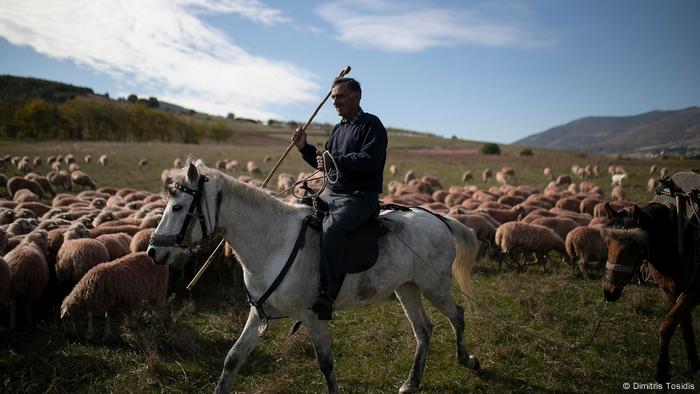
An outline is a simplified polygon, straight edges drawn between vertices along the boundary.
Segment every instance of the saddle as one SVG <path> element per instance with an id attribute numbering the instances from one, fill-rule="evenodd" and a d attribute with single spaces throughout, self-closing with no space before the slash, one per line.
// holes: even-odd
<path id="1" fill-rule="evenodd" d="M 356 229 L 347 235 L 346 240 L 347 244 L 343 258 L 343 265 L 345 273 L 359 273 L 367 270 L 373 267 L 376 262 L 379 252 L 379 240 L 389 232 L 389 227 L 384 224 L 388 219 L 379 217 L 378 213 L 363 223 Z M 311 199 L 304 198 L 301 202 L 313 207 L 312 213 L 307 219 L 309 227 L 317 231 L 321 232 L 323 218 L 328 214 L 328 205 L 319 198 Z"/>

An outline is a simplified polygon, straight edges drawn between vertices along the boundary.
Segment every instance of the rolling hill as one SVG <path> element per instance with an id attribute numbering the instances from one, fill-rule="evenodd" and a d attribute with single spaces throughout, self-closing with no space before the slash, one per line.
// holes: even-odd
<path id="1" fill-rule="evenodd" d="M 617 117 L 585 117 L 529 136 L 514 142 L 514 144 L 542 148 L 574 150 L 588 153 L 603 154 L 643 155 L 676 154 L 690 156 L 700 155 L 700 107 L 690 107 L 674 111 L 653 111 L 633 116 Z"/>

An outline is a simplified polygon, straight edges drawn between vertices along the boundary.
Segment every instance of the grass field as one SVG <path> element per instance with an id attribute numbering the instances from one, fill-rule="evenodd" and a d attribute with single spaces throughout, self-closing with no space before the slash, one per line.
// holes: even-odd
<path id="1" fill-rule="evenodd" d="M 58 320 L 48 316 L 34 328 L 12 332 L 0 326 L 0 392 L 210 392 L 215 385 L 226 354 L 243 327 L 248 308 L 241 288 L 231 283 L 232 271 L 221 263 L 208 272 L 201 284 L 192 293 L 176 292 L 165 306 L 123 314 L 116 337 L 107 342 L 91 342 L 66 336 Z M 589 347 L 576 351 L 558 347 L 512 328 L 485 310 L 467 318 L 467 346 L 481 361 L 482 371 L 475 373 L 456 364 L 453 335 L 447 320 L 430 306 L 427 311 L 435 327 L 422 387 L 425 393 L 500 392 L 622 392 L 623 383 L 652 383 L 655 369 L 656 329 L 667 308 L 656 285 L 627 287 L 621 300 L 608 306 L 600 330 Z M 505 318 L 549 338 L 568 343 L 587 341 L 603 306 L 600 277 L 586 282 L 562 264 L 549 264 L 552 271 L 544 274 L 539 266 L 523 272 L 497 270 L 497 263 L 486 260 L 478 262 L 474 277 L 476 298 Z M 448 149 L 480 149 L 479 143 L 413 136 L 391 137 L 388 164 L 398 164 L 401 173 L 411 167 L 420 175 L 438 175 L 445 187 L 460 184 L 463 171 L 470 170 L 478 177 L 482 170 L 510 165 L 516 170 L 515 184 L 546 185 L 541 169 L 548 165 L 558 174 L 567 172 L 572 164 L 597 164 L 605 175 L 592 180 L 610 191 L 610 179 L 606 172 L 609 165 L 623 165 L 631 175 L 624 187 L 629 199 L 642 204 L 653 196 L 645 190 L 650 164 L 668 168 L 670 173 L 700 167 L 700 160 L 635 160 L 582 156 L 574 153 L 534 150 L 535 157 L 519 157 L 520 147 L 503 146 L 500 157 L 475 154 L 451 155 Z M 289 143 L 282 135 L 218 145 L 189 145 L 146 143 L 82 143 L 78 142 L 0 143 L 0 155 L 43 156 L 72 153 L 76 156 L 109 154 L 110 165 L 79 164 L 101 186 L 130 187 L 157 192 L 162 170 L 171 166 L 174 158 L 201 157 L 211 164 L 221 159 L 256 160 L 264 175 Z M 374 393 L 396 392 L 408 374 L 415 346 L 413 334 L 398 302 L 393 298 L 370 307 L 337 314 L 331 325 L 337 376 L 343 392 Z M 304 330 L 288 337 L 291 321 L 282 320 L 271 329 L 240 371 L 236 391 L 257 393 L 282 392 L 320 393 L 327 389 Z M 673 383 L 700 385 L 700 378 L 684 374 L 686 357 L 680 333 L 671 344 Z M 295 174 L 308 169 L 294 149 L 279 171 Z M 496 182 L 484 183 L 479 178 L 472 183 L 486 188 Z M 150 163 L 139 169 L 137 162 L 145 157 Z M 272 162 L 262 163 L 265 155 L 273 156 Z M 410 150 L 432 148 L 432 152 Z M 45 164 L 38 172 L 48 172 Z M 14 175 L 8 167 L 3 173 Z M 385 182 L 393 178 L 386 172 Z M 322 141 L 319 135 L 312 142 Z"/>

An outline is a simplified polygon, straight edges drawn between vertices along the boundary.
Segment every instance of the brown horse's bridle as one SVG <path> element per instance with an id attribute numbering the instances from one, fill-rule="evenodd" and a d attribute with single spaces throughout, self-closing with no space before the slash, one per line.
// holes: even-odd
<path id="1" fill-rule="evenodd" d="M 185 240 L 187 235 L 191 233 L 193 225 L 192 219 L 196 213 L 201 229 L 203 239 L 210 239 L 214 234 L 218 225 L 221 200 L 221 191 L 218 192 L 216 198 L 216 207 L 215 220 L 212 226 L 211 233 L 208 232 L 206 221 L 205 212 L 202 206 L 202 200 L 206 204 L 204 197 L 204 182 L 210 180 L 205 176 L 200 176 L 197 185 L 197 190 L 192 189 L 184 185 L 172 183 L 169 187 L 193 196 L 193 199 L 188 209 L 182 228 L 178 234 L 171 234 L 159 235 L 154 233 L 151 238 L 149 244 L 151 246 L 171 247 L 176 246 L 186 249 L 188 244 Z"/>
<path id="2" fill-rule="evenodd" d="M 610 283 L 615 286 L 623 287 L 630 283 L 634 279 L 634 274 L 644 262 L 645 258 L 639 258 L 638 261 L 631 265 L 611 263 L 610 261 L 606 261 L 606 272 L 604 281 Z M 618 272 L 626 274 L 621 280 L 617 280 L 613 274 L 613 272 Z M 639 255 L 643 256 L 647 254 L 647 249 L 645 244 L 642 251 Z"/>

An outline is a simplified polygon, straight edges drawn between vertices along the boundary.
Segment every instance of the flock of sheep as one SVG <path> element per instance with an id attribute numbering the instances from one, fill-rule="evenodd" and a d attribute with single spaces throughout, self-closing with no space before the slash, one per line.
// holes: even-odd
<path id="1" fill-rule="evenodd" d="M 13 165 L 26 175 L 7 178 L 0 174 L 0 186 L 7 189 L 7 198 L 0 198 L 0 300 L 0 310 L 7 311 L 0 320 L 8 322 L 11 330 L 17 323 L 30 324 L 36 311 L 67 317 L 88 317 L 88 337 L 93 335 L 92 316 L 103 316 L 111 311 L 143 302 L 163 300 L 168 292 L 169 267 L 155 265 L 145 253 L 151 235 L 160 220 L 166 202 L 161 195 L 127 188 L 97 187 L 90 177 L 78 169 L 73 155 L 47 158 L 46 165 L 51 169 L 45 177 L 36 173 L 43 165 L 38 157 L 31 162 L 26 158 L 0 158 L 4 166 Z M 99 160 L 102 165 L 107 165 L 107 156 L 103 155 Z M 88 163 L 92 157 L 86 156 L 84 160 Z"/>
<path id="2" fill-rule="evenodd" d="M 7 178 L 0 173 L 0 186 L 7 189 L 7 199 L 0 199 L 0 257 L 0 295 L 0 310 L 9 310 L 9 326 L 14 329 L 16 313 L 23 322 L 30 322 L 37 305 L 60 316 L 88 317 L 88 337 L 93 335 L 92 318 L 126 306 L 164 299 L 168 290 L 170 268 L 155 265 L 144 253 L 151 235 L 160 220 L 166 201 L 158 194 L 126 188 L 97 187 L 87 174 L 80 170 L 73 155 L 49 157 L 43 165 L 41 158 L 0 157 L 0 165 L 13 165 L 24 175 Z M 610 167 L 608 171 L 615 187 L 607 199 L 602 188 L 591 180 L 600 177 L 597 166 L 572 166 L 570 173 L 579 178 L 576 184 L 570 174 L 555 178 L 550 168 L 544 168 L 543 175 L 552 181 L 541 191 L 531 186 L 509 184 L 516 173 L 510 166 L 495 172 L 496 184 L 484 191 L 473 185 L 443 186 L 435 176 L 417 177 L 414 171 L 406 171 L 403 181 L 391 180 L 382 202 L 422 207 L 439 214 L 452 216 L 474 230 L 482 246 L 482 256 L 490 252 L 501 263 L 508 256 L 521 265 L 524 256 L 531 255 L 543 266 L 551 251 L 557 252 L 570 264 L 577 262 L 584 278 L 588 278 L 587 264 L 598 261 L 596 268 L 600 271 L 608 254 L 599 230 L 607 221 L 604 207 L 607 202 L 615 209 L 629 208 L 633 203 L 625 200 L 622 187 L 626 174 L 622 167 Z M 236 160 L 220 160 L 215 166 L 258 188 L 262 182 L 254 177 L 262 174 L 253 161 L 246 162 L 245 173 Z M 277 191 L 288 190 L 309 174 L 301 173 L 297 176 L 283 173 L 278 176 Z M 182 161 L 176 158 L 171 169 L 163 170 L 161 182 L 169 183 L 171 171 L 182 166 Z M 481 175 L 485 182 L 495 175 L 488 168 Z M 51 168 L 44 177 L 36 172 L 44 165 Z M 399 170 L 392 164 L 388 169 L 395 179 Z M 465 183 L 474 177 L 469 171 L 462 176 Z M 108 166 L 108 158 L 104 154 L 98 161 Z M 309 182 L 309 186 L 318 189 L 320 180 Z M 93 159 L 88 154 L 84 159 L 87 164 Z M 661 177 L 668 175 L 665 168 L 661 170 Z M 657 170 L 652 166 L 650 174 Z"/>

